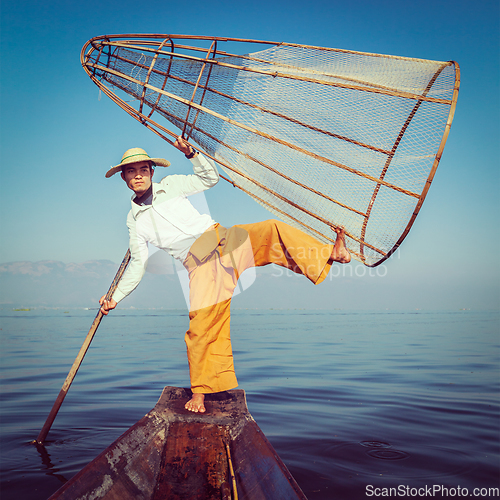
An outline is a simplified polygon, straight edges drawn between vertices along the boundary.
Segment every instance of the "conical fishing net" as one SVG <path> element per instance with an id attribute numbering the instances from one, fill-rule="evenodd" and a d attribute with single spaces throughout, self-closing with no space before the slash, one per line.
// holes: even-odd
<path id="1" fill-rule="evenodd" d="M 82 64 L 95 83 L 126 111 L 168 141 L 180 133 L 169 130 L 169 122 L 217 162 L 226 173 L 224 177 L 280 218 L 326 242 L 336 239 L 331 226 L 345 226 L 347 245 L 353 256 L 369 266 L 379 265 L 399 246 L 411 227 L 426 195 L 440 159 L 452 120 L 458 94 L 459 72 L 457 63 L 432 61 L 291 44 L 202 37 L 185 37 L 170 35 L 118 35 L 91 39 L 82 49 Z M 235 55 L 240 44 L 246 55 Z"/>

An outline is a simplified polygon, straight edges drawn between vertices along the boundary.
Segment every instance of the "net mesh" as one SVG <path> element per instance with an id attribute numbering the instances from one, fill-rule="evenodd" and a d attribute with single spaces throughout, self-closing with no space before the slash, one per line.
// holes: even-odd
<path id="1" fill-rule="evenodd" d="M 422 203 L 437 166 L 452 118 L 458 91 L 458 66 L 452 62 L 440 62 L 297 45 L 256 42 L 257 50 L 239 56 L 220 51 L 221 40 L 190 37 L 188 46 L 180 36 L 124 36 L 120 38 L 98 38 L 90 40 L 82 51 L 82 62 L 89 75 L 118 104 L 161 136 L 175 135 L 167 129 L 167 120 L 218 162 L 230 181 L 280 218 L 326 242 L 334 239 L 331 226 L 344 226 L 347 234 L 346 243 L 353 256 L 369 266 L 379 265 L 395 250 L 409 230 Z M 243 43 L 234 40 L 227 42 L 232 47 Z"/>

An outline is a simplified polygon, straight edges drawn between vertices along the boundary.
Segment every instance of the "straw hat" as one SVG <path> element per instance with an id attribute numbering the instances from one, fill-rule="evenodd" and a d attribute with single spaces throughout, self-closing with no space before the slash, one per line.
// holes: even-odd
<path id="1" fill-rule="evenodd" d="M 170 162 L 164 159 L 158 158 L 150 158 L 148 154 L 143 149 L 139 148 L 132 148 L 127 150 L 122 157 L 120 164 L 109 169 L 105 176 L 108 178 L 118 172 L 121 172 L 122 167 L 126 165 L 144 161 L 152 161 L 156 165 L 166 167 L 170 166 Z"/>

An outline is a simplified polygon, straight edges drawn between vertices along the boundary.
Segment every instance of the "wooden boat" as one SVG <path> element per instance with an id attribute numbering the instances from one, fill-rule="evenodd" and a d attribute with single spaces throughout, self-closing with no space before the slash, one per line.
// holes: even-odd
<path id="1" fill-rule="evenodd" d="M 109 500 L 209 499 L 240 500 L 280 500 L 307 499 L 247 409 L 244 390 L 235 390 L 206 396 L 205 405 L 207 410 L 205 414 L 192 413 L 183 408 L 190 395 L 190 390 L 166 386 L 159 400 L 154 408 L 55 493 L 48 500 L 104 499 Z"/>

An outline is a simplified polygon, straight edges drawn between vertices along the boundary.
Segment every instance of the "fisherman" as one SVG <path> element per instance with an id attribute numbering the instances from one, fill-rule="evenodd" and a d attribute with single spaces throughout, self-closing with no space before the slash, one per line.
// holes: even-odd
<path id="1" fill-rule="evenodd" d="M 192 396 L 185 406 L 186 410 L 202 413 L 206 411 L 204 404 L 205 394 L 229 390 L 237 386 L 230 337 L 230 302 L 239 277 L 245 269 L 274 263 L 306 276 L 316 285 L 324 280 L 333 262 L 347 263 L 352 259 L 345 245 L 344 229 L 331 227 L 338 234 L 334 245 L 324 244 L 309 235 L 280 221 L 273 220 L 224 228 L 206 214 L 200 214 L 186 197 L 213 187 L 220 180 L 215 164 L 194 149 L 179 136 L 173 145 L 192 161 L 194 175 L 168 175 L 158 183 L 151 183 L 155 166 L 169 167 L 170 163 L 165 159 L 149 157 L 143 149 L 133 148 L 126 151 L 120 163 L 107 172 L 106 178 L 118 173 L 134 193 L 127 221 L 129 231 L 131 260 L 111 299 L 100 298 L 101 310 L 105 315 L 137 287 L 145 272 L 148 259 L 148 243 L 166 251 L 181 262 L 188 271 L 190 292 L 189 329 L 185 336 L 190 373 Z"/>

